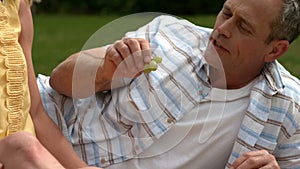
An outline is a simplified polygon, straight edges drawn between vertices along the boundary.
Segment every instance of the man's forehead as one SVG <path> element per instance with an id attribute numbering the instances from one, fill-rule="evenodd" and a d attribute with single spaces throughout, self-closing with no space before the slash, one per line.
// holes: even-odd
<path id="1" fill-rule="evenodd" d="M 226 0 L 224 3 L 225 6 L 225 4 L 232 7 L 246 7 L 253 8 L 259 10 L 269 10 L 274 12 L 275 10 L 278 11 L 278 10 L 276 9 L 281 8 L 282 2 L 282 0 Z"/>
<path id="2" fill-rule="evenodd" d="M 237 11 L 240 15 L 242 15 L 245 19 L 256 20 L 256 21 L 261 20 L 264 22 L 269 22 L 274 19 L 277 14 L 279 14 L 280 8 L 281 0 L 226 0 L 224 4 L 224 7 L 231 10 L 233 12 Z"/>
<path id="3" fill-rule="evenodd" d="M 271 23 L 275 21 L 278 15 L 281 8 L 281 3 L 279 3 L 283 0 L 227 0 L 224 4 L 223 10 L 229 10 L 236 19 L 239 20 L 239 23 L 243 23 L 249 26 L 249 27 L 255 35 L 260 37 L 264 37 L 270 34 L 271 30 Z"/>
<path id="4" fill-rule="evenodd" d="M 243 0 L 228 0 L 224 3 L 223 7 L 225 10 L 229 10 L 230 11 L 244 20 L 250 23 L 254 24 L 253 21 L 256 20 L 257 16 L 256 17 L 256 12 L 250 8 L 252 7 L 247 4 L 248 3 L 243 3 Z"/>

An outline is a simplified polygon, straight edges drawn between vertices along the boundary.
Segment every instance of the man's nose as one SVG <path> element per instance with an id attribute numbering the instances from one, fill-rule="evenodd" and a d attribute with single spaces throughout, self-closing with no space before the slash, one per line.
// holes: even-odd
<path id="1" fill-rule="evenodd" d="M 230 20 L 228 20 L 226 21 L 217 28 L 218 37 L 219 36 L 224 36 L 226 38 L 231 38 L 232 36 L 232 31 L 233 27 L 231 26 L 232 24 Z"/>

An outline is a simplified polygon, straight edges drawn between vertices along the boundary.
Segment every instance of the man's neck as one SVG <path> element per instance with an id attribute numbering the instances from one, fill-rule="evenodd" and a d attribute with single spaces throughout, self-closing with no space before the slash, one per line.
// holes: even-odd
<path id="1" fill-rule="evenodd" d="M 227 73 L 223 71 L 218 71 L 217 69 L 210 67 L 210 69 L 209 80 L 212 86 L 213 87 L 221 89 L 238 89 L 243 87 L 247 85 L 253 81 L 259 74 L 252 76 L 248 75 L 247 77 L 238 77 L 238 75 L 237 74 L 233 74 Z"/>

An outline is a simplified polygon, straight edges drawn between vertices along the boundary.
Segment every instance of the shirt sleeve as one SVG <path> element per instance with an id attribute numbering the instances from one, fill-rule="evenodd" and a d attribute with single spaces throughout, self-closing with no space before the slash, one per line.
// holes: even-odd
<path id="1" fill-rule="evenodd" d="M 300 166 L 300 140 L 300 130 L 298 130 L 294 135 L 287 139 L 283 139 L 283 141 L 279 144 L 274 152 L 274 153 L 279 164 L 281 168 L 299 168 Z"/>

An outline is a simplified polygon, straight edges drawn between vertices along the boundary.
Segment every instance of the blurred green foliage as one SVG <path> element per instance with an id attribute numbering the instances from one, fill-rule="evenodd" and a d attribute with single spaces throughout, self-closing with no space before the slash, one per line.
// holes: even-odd
<path id="1" fill-rule="evenodd" d="M 116 14 L 120 15 L 142 12 L 161 12 L 176 15 L 184 15 L 207 14 L 217 13 L 222 6 L 225 0 L 187 0 L 183 1 L 165 0 L 108 0 L 110 1 L 104 0 L 62 0 L 42 0 L 42 2 L 34 5 L 34 11 L 37 13 L 54 13 L 83 14 Z"/>

